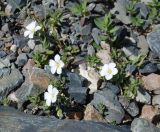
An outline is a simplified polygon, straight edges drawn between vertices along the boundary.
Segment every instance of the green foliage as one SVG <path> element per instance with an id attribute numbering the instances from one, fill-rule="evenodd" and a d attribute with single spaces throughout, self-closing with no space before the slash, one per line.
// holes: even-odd
<path id="1" fill-rule="evenodd" d="M 40 93 L 34 93 L 33 95 L 29 96 L 28 95 L 28 100 L 34 105 L 39 106 L 41 102 L 40 95 Z"/>
<path id="2" fill-rule="evenodd" d="M 87 0 L 83 0 L 82 3 L 79 4 L 77 3 L 70 8 L 71 13 L 76 16 L 83 16 L 83 17 L 87 15 L 88 14 L 87 5 Z"/>
<path id="3" fill-rule="evenodd" d="M 105 105 L 103 103 L 99 103 L 99 105 L 98 103 L 96 108 L 100 114 L 104 117 L 106 116 L 107 109 Z"/>
<path id="4" fill-rule="evenodd" d="M 135 1 L 131 1 L 127 7 L 126 8 L 128 13 L 132 15 L 136 14 L 136 11 L 135 6 L 136 2 Z"/>
<path id="5" fill-rule="evenodd" d="M 62 61 L 66 64 L 70 63 L 69 62 L 69 59 L 67 58 L 72 57 L 76 54 L 80 52 L 80 50 L 78 46 L 74 45 L 67 45 L 69 46 L 65 46 L 64 49 L 62 57 Z"/>
<path id="6" fill-rule="evenodd" d="M 96 68 L 98 64 L 99 65 L 101 62 L 101 60 L 95 55 L 97 54 L 92 54 L 94 55 L 88 55 L 86 58 L 86 60 L 90 66 Z"/>
<path id="7" fill-rule="evenodd" d="M 131 77 L 128 83 L 124 88 L 124 94 L 123 92 L 124 96 L 125 96 L 129 98 L 134 98 L 137 92 L 138 88 L 141 84 L 141 82 L 139 80 L 132 78 Z"/>
<path id="8" fill-rule="evenodd" d="M 137 15 L 133 17 L 132 15 L 131 19 L 132 25 L 136 27 L 141 27 L 143 25 L 144 21 L 144 20 L 140 18 L 141 17 Z"/>
<path id="9" fill-rule="evenodd" d="M 140 55 L 130 58 L 130 59 L 129 63 L 133 65 L 137 65 L 135 66 L 140 67 L 143 63 L 146 57 L 146 56 L 140 54 Z"/>
<path id="10" fill-rule="evenodd" d="M 152 2 L 149 2 L 148 6 L 151 8 L 153 8 L 160 9 L 160 1 L 158 0 L 152 0 Z"/>
<path id="11" fill-rule="evenodd" d="M 113 39 L 113 41 L 116 39 L 114 35 L 114 33 L 115 33 L 117 29 L 113 24 L 111 17 L 111 16 L 110 12 L 107 16 L 106 14 L 103 18 L 98 18 L 94 20 L 95 23 L 97 27 L 106 33 L 105 36 L 102 36 L 103 41 L 104 40 Z"/>
<path id="12" fill-rule="evenodd" d="M 0 99 L 0 104 L 4 105 L 5 106 L 9 106 L 10 102 L 11 104 L 11 100 L 10 100 L 6 97 L 4 97 L 1 101 Z"/>

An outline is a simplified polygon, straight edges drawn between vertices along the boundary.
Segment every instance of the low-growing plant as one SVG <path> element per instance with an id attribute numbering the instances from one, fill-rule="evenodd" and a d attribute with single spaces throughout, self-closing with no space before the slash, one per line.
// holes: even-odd
<path id="1" fill-rule="evenodd" d="M 87 63 L 92 67 L 96 68 L 97 66 L 97 65 L 101 64 L 101 60 L 95 55 L 97 54 L 92 54 L 94 55 L 88 55 L 86 58 Z"/>
<path id="2" fill-rule="evenodd" d="M 8 105 L 12 102 L 11 101 L 9 98 L 5 97 L 0 101 L 0 105 L 1 104 L 5 106 L 10 106 Z"/>
<path id="3" fill-rule="evenodd" d="M 87 5 L 87 0 L 83 0 L 81 3 L 77 3 L 73 5 L 70 9 L 71 13 L 76 16 L 82 16 L 83 17 L 87 15 L 88 14 Z"/>
<path id="4" fill-rule="evenodd" d="M 100 104 L 97 104 L 96 108 L 100 114 L 104 117 L 106 116 L 107 109 L 105 105 L 102 103 L 98 103 Z"/>
<path id="5" fill-rule="evenodd" d="M 141 16 L 137 15 L 135 16 L 131 16 L 131 21 L 133 26 L 137 27 L 141 27 L 144 23 L 144 20 L 139 17 Z"/>
<path id="6" fill-rule="evenodd" d="M 102 40 L 112 40 L 113 41 L 117 38 L 114 36 L 114 32 L 115 33 L 117 29 L 113 24 L 111 17 L 111 16 L 110 12 L 107 16 L 106 14 L 103 18 L 98 18 L 94 20 L 95 23 L 98 28 L 102 30 L 105 34 L 103 37 L 103 35 L 101 36 Z"/>
<path id="7" fill-rule="evenodd" d="M 41 93 L 37 92 L 32 95 L 28 96 L 28 100 L 35 106 L 39 106 L 41 102 L 40 94 Z"/>

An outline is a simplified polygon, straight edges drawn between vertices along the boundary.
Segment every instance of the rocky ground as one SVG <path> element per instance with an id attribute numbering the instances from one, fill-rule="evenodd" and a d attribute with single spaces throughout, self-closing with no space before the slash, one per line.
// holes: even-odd
<path id="1" fill-rule="evenodd" d="M 104 132 L 108 131 L 113 132 L 160 132 L 160 24 L 160 2 L 157 0 L 90 0 L 86 1 L 78 0 L 1 0 L 0 3 L 0 97 L 0 131 L 5 132 L 34 131 L 77 132 L 83 131 L 90 132 Z M 47 103 L 46 93 L 50 94 L 47 88 L 52 85 L 58 91 L 54 98 L 56 100 Z M 36 21 L 40 29 L 32 29 L 33 35 L 25 35 L 28 26 L 32 21 Z M 113 69 L 108 70 L 108 74 L 102 75 L 104 66 L 112 63 L 116 64 Z M 57 72 L 52 69 L 51 60 L 58 63 Z M 60 57 L 59 64 L 55 59 L 57 53 Z M 111 76 L 107 75 L 113 72 L 116 72 Z M 62 70 L 58 70 L 58 66 L 61 66 Z"/>

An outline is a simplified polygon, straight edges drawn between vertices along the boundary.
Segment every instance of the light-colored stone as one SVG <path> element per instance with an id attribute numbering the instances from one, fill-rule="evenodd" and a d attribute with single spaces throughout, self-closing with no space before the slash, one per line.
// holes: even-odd
<path id="1" fill-rule="evenodd" d="M 107 64 L 111 62 L 111 58 L 110 53 L 108 50 L 99 50 L 96 54 L 96 56 L 100 59 L 102 60 L 100 61 L 104 64 Z"/>
<path id="2" fill-rule="evenodd" d="M 88 104 L 86 107 L 84 114 L 84 120 L 89 120 L 94 121 L 105 122 L 105 121 L 102 116 L 92 105 Z"/>
<path id="3" fill-rule="evenodd" d="M 154 95 L 152 99 L 152 104 L 154 105 L 158 105 L 159 109 L 160 107 L 160 95 Z"/>
<path id="4" fill-rule="evenodd" d="M 160 114 L 158 108 L 159 107 L 155 107 L 151 105 L 144 105 L 142 109 L 141 116 L 139 117 L 144 118 L 152 122 L 152 121 L 155 116 Z"/>
<path id="5" fill-rule="evenodd" d="M 79 66 L 80 75 L 87 79 L 90 83 L 91 81 L 91 83 L 88 87 L 90 90 L 89 94 L 90 93 L 91 94 L 97 91 L 98 87 L 98 83 L 100 79 L 100 75 L 96 71 L 95 69 L 90 67 L 86 67 L 85 63 L 81 64 Z"/>
<path id="6" fill-rule="evenodd" d="M 143 76 L 142 78 L 143 84 L 145 89 L 151 91 L 160 89 L 160 75 L 152 73 L 153 74 L 151 74 L 147 76 Z"/>

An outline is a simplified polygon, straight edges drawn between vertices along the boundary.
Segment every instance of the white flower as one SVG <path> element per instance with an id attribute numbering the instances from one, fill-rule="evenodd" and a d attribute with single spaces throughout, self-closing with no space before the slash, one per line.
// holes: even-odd
<path id="1" fill-rule="evenodd" d="M 49 85 L 48 88 L 48 92 L 45 92 L 44 94 L 44 98 L 46 101 L 46 105 L 49 106 L 52 104 L 50 103 L 55 103 L 57 99 L 57 96 L 59 92 L 57 89 L 58 88 L 56 88 L 51 85 Z"/>
<path id="2" fill-rule="evenodd" d="M 64 66 L 64 65 L 63 61 L 60 60 L 60 56 L 57 54 L 56 56 L 55 54 L 54 60 L 50 60 L 49 63 L 50 68 L 51 66 L 51 73 L 54 74 L 57 72 L 57 74 L 61 74 L 62 73 L 62 69 Z"/>
<path id="3" fill-rule="evenodd" d="M 28 25 L 26 27 L 26 32 L 25 30 L 24 35 L 25 37 L 29 36 L 29 38 L 33 38 L 35 32 L 41 29 L 41 27 L 37 25 L 37 23 L 38 22 L 34 21 L 32 22 Z"/>
<path id="4" fill-rule="evenodd" d="M 103 76 L 105 76 L 106 80 L 110 80 L 113 76 L 114 74 L 115 76 L 118 72 L 117 67 L 116 69 L 116 64 L 114 63 L 108 63 L 110 64 L 105 64 L 102 68 L 101 72 L 100 70 L 100 75 Z"/>

